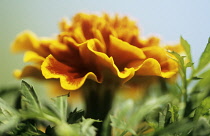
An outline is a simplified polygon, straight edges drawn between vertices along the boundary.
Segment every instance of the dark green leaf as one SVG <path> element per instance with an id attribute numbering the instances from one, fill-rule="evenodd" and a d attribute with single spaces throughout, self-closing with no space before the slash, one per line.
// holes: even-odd
<path id="1" fill-rule="evenodd" d="M 81 110 L 77 111 L 77 107 L 73 112 L 70 112 L 68 117 L 67 121 L 69 124 L 78 123 L 80 120 L 81 122 L 81 120 L 84 115 L 84 110 Z"/>
<path id="2" fill-rule="evenodd" d="M 200 58 L 199 64 L 197 70 L 198 71 L 202 70 L 206 65 L 210 63 L 210 37 L 209 40 L 207 44 L 205 49 Z"/>
<path id="3" fill-rule="evenodd" d="M 16 135 L 21 136 L 48 136 L 42 132 L 35 127 L 35 126 L 28 122 L 22 122 L 24 123 L 19 123 L 15 129 L 9 132 L 6 133 L 10 136 L 18 136 Z"/>
<path id="4" fill-rule="evenodd" d="M 192 77 L 192 80 L 200 80 L 204 78 L 198 77 Z"/>

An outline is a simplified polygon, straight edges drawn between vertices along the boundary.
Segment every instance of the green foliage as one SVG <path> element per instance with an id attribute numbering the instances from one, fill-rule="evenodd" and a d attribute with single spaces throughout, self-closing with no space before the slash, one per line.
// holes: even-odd
<path id="1" fill-rule="evenodd" d="M 21 108 L 16 110 L 13 106 L 8 105 L 6 101 L 0 98 L 0 135 L 13 136 L 17 135 L 26 136 L 65 136 L 94 136 L 96 133 L 96 128 L 91 125 L 95 122 L 99 122 L 96 120 L 83 118 L 84 111 L 76 109 L 68 114 L 68 106 L 67 99 L 69 96 L 69 94 L 52 98 L 51 102 L 47 102 L 47 104 L 43 104 L 40 100 L 32 86 L 26 82 L 22 81 L 20 90 L 16 90 L 21 92 L 21 100 L 19 101 L 21 104 Z M 45 133 L 39 130 L 39 126 L 45 126 L 47 125 Z"/>
<path id="2" fill-rule="evenodd" d="M 206 65 L 210 63 L 210 37 L 209 39 L 205 49 L 200 58 L 199 65 L 198 63 L 197 71 L 199 71 L 203 69 Z"/>
<path id="3" fill-rule="evenodd" d="M 179 64 L 179 73 L 177 76 L 177 81 L 174 83 L 170 83 L 164 79 L 160 79 L 160 82 L 148 89 L 148 94 L 142 99 L 133 100 L 129 99 L 127 100 L 123 99 L 115 100 L 114 106 L 106 120 L 103 122 L 104 129 L 102 130 L 108 132 L 102 132 L 103 136 L 109 136 L 110 127 L 114 136 L 123 136 L 125 135 L 138 136 L 205 136 L 210 135 L 210 75 L 209 67 L 210 63 L 210 37 L 206 47 L 202 54 L 198 63 L 194 63 L 192 57 L 190 44 L 181 36 L 180 41 L 186 53 L 184 57 L 175 52 L 169 52 L 175 57 L 171 58 Z M 97 131 L 93 124 L 101 121 L 89 118 L 84 118 L 85 111 L 76 109 L 70 112 L 70 106 L 68 105 L 67 98 L 71 95 L 69 94 L 52 98 L 51 101 L 41 101 L 32 86 L 26 82 L 22 81 L 20 90 L 18 87 L 12 88 L 0 89 L 0 135 L 7 136 L 14 136 L 18 135 L 25 136 L 95 136 Z M 40 131 L 40 127 L 46 128 L 44 132 Z M 9 99 L 10 97 L 14 100 Z"/>

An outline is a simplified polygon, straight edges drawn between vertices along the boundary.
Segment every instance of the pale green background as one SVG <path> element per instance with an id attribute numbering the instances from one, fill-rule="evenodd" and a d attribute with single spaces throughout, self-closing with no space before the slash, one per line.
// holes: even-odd
<path id="1" fill-rule="evenodd" d="M 192 45 L 193 58 L 197 61 L 199 56 L 205 47 L 205 46 L 210 35 L 210 4 L 209 0 L 137 0 L 106 0 L 102 1 L 96 0 L 36 0 L 0 0 L 0 87 L 12 85 L 21 83 L 12 77 L 12 71 L 17 68 L 21 69 L 25 65 L 22 61 L 23 55 L 14 55 L 10 53 L 10 44 L 18 33 L 26 29 L 31 30 L 39 36 L 51 36 L 54 34 L 58 33 L 57 23 L 61 20 L 62 17 L 67 17 L 71 18 L 75 13 L 82 12 L 96 13 L 107 12 L 112 14 L 115 13 L 119 13 L 123 15 L 127 15 L 138 21 L 139 26 L 141 29 L 141 35 L 146 36 L 154 34 L 161 36 L 163 40 L 163 43 L 179 41 L 180 34 Z"/>

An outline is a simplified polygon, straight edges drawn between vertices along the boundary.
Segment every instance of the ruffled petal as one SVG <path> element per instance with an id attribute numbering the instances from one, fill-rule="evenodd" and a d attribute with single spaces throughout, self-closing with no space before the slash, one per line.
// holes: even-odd
<path id="1" fill-rule="evenodd" d="M 48 79 L 53 78 L 60 79 L 61 86 L 65 89 L 68 90 L 75 90 L 81 87 L 84 83 L 87 78 L 91 79 L 97 82 L 98 82 L 97 78 L 95 74 L 91 72 L 78 71 L 78 69 L 73 68 L 62 63 L 58 61 L 51 55 L 49 55 L 45 60 L 41 66 L 42 73 L 45 78 Z"/>
<path id="2" fill-rule="evenodd" d="M 37 37 L 33 32 L 29 31 L 25 31 L 21 33 L 17 36 L 17 37 L 15 41 L 12 43 L 11 50 L 14 52 L 18 52 L 25 51 L 29 50 L 34 51 L 34 48 L 38 46 L 39 44 Z"/>
<path id="3" fill-rule="evenodd" d="M 35 52 L 31 51 L 27 51 L 24 56 L 24 62 L 32 62 L 41 64 L 43 62 L 45 58 L 41 56 Z"/>
<path id="4" fill-rule="evenodd" d="M 148 58 L 150 59 L 146 59 L 139 67 L 136 72 L 136 75 L 142 75 L 146 76 L 144 75 L 151 76 L 161 76 L 161 69 L 160 65 L 158 61 L 152 58 Z"/>
<path id="5" fill-rule="evenodd" d="M 33 77 L 41 79 L 43 79 L 42 72 L 41 74 L 40 67 L 38 66 L 29 66 L 31 65 L 24 67 L 24 69 L 22 70 L 15 70 L 14 72 L 14 76 L 19 79 L 27 77 Z"/>
<path id="6" fill-rule="evenodd" d="M 172 76 L 176 73 L 177 73 L 178 69 L 177 63 L 169 57 L 171 55 L 164 50 L 166 49 L 156 46 L 152 46 L 154 47 L 148 47 L 142 48 L 143 51 L 147 57 L 148 58 L 152 58 L 156 60 L 159 64 L 160 65 L 161 75 L 159 75 L 165 78 L 168 78 Z"/>
<path id="7" fill-rule="evenodd" d="M 124 82 L 128 80 L 133 77 L 134 73 L 134 69 L 132 68 L 126 68 L 121 71 L 118 68 L 115 64 L 113 59 L 112 57 L 108 57 L 105 53 L 98 51 L 96 47 L 100 45 L 100 42 L 97 40 L 92 39 L 94 40 L 88 40 L 87 44 L 84 44 L 80 46 L 80 53 L 82 58 L 83 58 L 85 65 L 97 74 L 97 76 L 99 79 L 100 80 L 104 78 L 114 78 L 113 74 L 114 75 L 117 77 L 122 79 L 123 81 L 121 82 Z"/>
<path id="8" fill-rule="evenodd" d="M 113 57 L 115 63 L 118 67 L 121 71 L 122 70 L 126 67 L 128 67 L 128 64 L 133 62 L 131 61 L 133 61 L 145 59 L 146 57 L 144 53 L 141 49 L 131 45 L 130 44 L 119 39 L 112 36 L 110 36 L 110 45 L 108 54 Z"/>

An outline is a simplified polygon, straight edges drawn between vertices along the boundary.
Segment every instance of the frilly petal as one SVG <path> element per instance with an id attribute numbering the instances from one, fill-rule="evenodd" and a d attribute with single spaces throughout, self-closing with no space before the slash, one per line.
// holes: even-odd
<path id="1" fill-rule="evenodd" d="M 40 67 L 38 66 L 32 66 L 31 65 L 24 67 L 23 70 L 15 70 L 14 72 L 14 76 L 19 79 L 27 77 L 32 77 L 36 78 L 43 79 L 42 72 L 41 74 Z"/>
<path id="2" fill-rule="evenodd" d="M 144 53 L 141 49 L 119 39 L 112 36 L 110 36 L 110 44 L 108 55 L 112 56 L 115 62 L 115 63 L 118 67 L 118 68 L 122 70 L 123 68 L 128 67 L 128 64 L 133 62 L 131 61 L 133 61 L 145 59 L 146 57 Z"/>
<path id="3" fill-rule="evenodd" d="M 12 52 L 19 52 L 24 51 L 31 50 L 33 51 L 35 47 L 37 47 L 39 44 L 37 37 L 33 32 L 29 31 L 25 31 L 21 33 L 17 36 L 16 40 L 12 43 L 12 44 L 11 48 Z"/>
<path id="4" fill-rule="evenodd" d="M 161 69 L 160 65 L 158 61 L 152 58 L 148 58 L 150 59 L 146 59 L 139 67 L 136 72 L 136 75 L 142 75 L 146 76 L 144 75 L 151 76 L 161 76 Z"/>
<path id="5" fill-rule="evenodd" d="M 113 59 L 113 57 L 108 57 L 105 53 L 98 51 L 96 47 L 100 45 L 100 43 L 98 40 L 94 39 L 87 41 L 87 44 L 84 44 L 80 46 L 80 52 L 81 56 L 83 59 L 86 66 L 90 66 L 88 67 L 93 69 L 90 69 L 99 75 L 99 79 L 99 80 L 101 79 L 100 77 L 107 78 L 109 78 L 109 74 L 112 77 L 111 73 L 120 78 L 124 81 L 121 82 L 125 82 L 134 76 L 134 69 L 132 68 L 126 68 L 121 71 L 118 68 L 115 63 Z"/>
<path id="6" fill-rule="evenodd" d="M 58 61 L 51 55 L 49 55 L 45 60 L 41 66 L 42 73 L 43 75 L 46 79 L 55 78 L 60 79 L 61 86 L 65 89 L 68 90 L 75 90 L 80 88 L 84 83 L 87 78 L 94 80 L 94 81 L 98 82 L 96 75 L 92 72 L 85 72 L 77 71 L 77 69 L 75 69 L 62 63 Z"/>
<path id="7" fill-rule="evenodd" d="M 35 52 L 31 51 L 27 51 L 24 56 L 24 62 L 32 62 L 41 64 L 43 62 L 45 58 L 41 56 Z"/>

